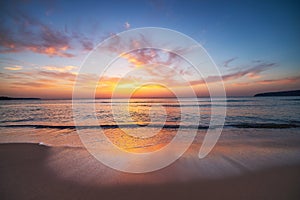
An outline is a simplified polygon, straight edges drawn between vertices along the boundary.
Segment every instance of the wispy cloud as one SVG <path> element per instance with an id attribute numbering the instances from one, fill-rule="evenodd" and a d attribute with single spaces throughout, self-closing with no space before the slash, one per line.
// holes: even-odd
<path id="1" fill-rule="evenodd" d="M 237 79 L 245 76 L 252 77 L 259 75 L 260 73 L 269 69 L 277 65 L 275 64 L 277 63 L 272 63 L 264 62 L 249 68 L 245 70 L 243 70 L 237 71 L 237 72 L 222 76 L 222 78 L 225 82 L 226 81 L 234 79 Z"/>
<path id="2" fill-rule="evenodd" d="M 35 73 L 39 76 L 37 77 L 43 77 L 52 78 L 53 80 L 70 81 L 74 81 L 76 77 L 76 75 L 70 72 L 66 72 L 50 71 L 39 71 Z"/>
<path id="3" fill-rule="evenodd" d="M 277 79 L 268 79 L 255 81 L 245 82 L 237 83 L 233 83 L 233 85 L 238 86 L 255 85 L 268 85 L 275 84 L 279 85 L 286 84 L 290 84 L 299 82 L 300 84 L 300 76 L 291 76 L 293 77 L 288 77 Z"/>
<path id="4" fill-rule="evenodd" d="M 192 81 L 192 84 L 195 85 L 201 85 L 201 84 L 217 82 L 222 81 L 227 81 L 236 80 L 243 77 L 247 76 L 251 78 L 252 76 L 252 78 L 259 75 L 261 73 L 277 65 L 275 64 L 277 63 L 272 63 L 264 62 L 246 69 L 244 70 L 239 70 L 239 71 L 224 75 L 220 77 L 221 76 L 210 76 L 203 80 L 196 81 Z"/>
<path id="5" fill-rule="evenodd" d="M 74 41 L 75 40 L 80 45 L 82 50 L 85 51 L 89 51 L 93 50 L 94 46 L 94 43 L 92 39 L 77 31 L 72 31 L 71 36 L 70 34 L 70 38 Z"/>
<path id="6" fill-rule="evenodd" d="M 269 79 L 255 82 L 255 83 L 262 84 L 287 84 L 291 83 L 300 82 L 300 76 L 293 76 L 295 77 L 290 77 L 279 79 Z"/>
<path id="7" fill-rule="evenodd" d="M 78 68 L 75 66 L 65 66 L 61 67 L 53 66 L 44 66 L 42 67 L 41 68 L 41 69 L 49 71 L 64 72 L 69 72 L 76 69 Z"/>
<path id="8" fill-rule="evenodd" d="M 38 87 L 39 83 L 43 84 L 48 83 L 46 84 L 52 83 L 52 84 L 57 82 L 62 84 L 61 87 L 65 84 L 73 84 L 75 80 L 77 74 L 71 71 L 77 68 L 74 66 L 66 66 L 62 67 L 50 66 L 44 66 L 44 67 L 33 69 L 29 69 L 20 71 L 14 70 L 8 70 L 10 71 L 0 73 L 0 75 L 1 81 L 7 85 L 12 85 L 15 83 L 23 83 L 34 82 L 38 84 L 30 84 Z M 57 88 L 60 88 L 60 85 L 57 85 Z M 86 78 L 87 80 L 92 77 Z M 26 85 L 25 83 L 24 86 Z"/>
<path id="9" fill-rule="evenodd" d="M 23 87 L 39 88 L 44 88 L 55 87 L 55 86 L 52 81 L 52 84 L 50 84 L 44 83 L 40 81 L 41 82 L 35 82 L 25 81 L 19 82 L 21 81 L 16 81 L 12 83 L 14 87 L 21 87 L 25 88 Z"/>
<path id="10" fill-rule="evenodd" d="M 229 64 L 236 60 L 238 57 L 234 57 L 229 59 L 225 61 L 224 60 L 223 67 L 228 68 L 232 66 L 229 66 Z"/>
<path id="11" fill-rule="evenodd" d="M 4 67 L 4 69 L 8 70 L 17 71 L 22 69 L 24 67 L 20 66 L 16 66 L 12 67 Z"/>

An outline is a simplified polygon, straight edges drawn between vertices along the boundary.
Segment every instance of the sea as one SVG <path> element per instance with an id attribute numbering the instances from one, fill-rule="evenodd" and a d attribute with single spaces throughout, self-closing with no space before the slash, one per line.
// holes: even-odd
<path id="1" fill-rule="evenodd" d="M 240 130 L 241 135 L 245 129 L 251 130 L 266 129 L 270 130 L 281 129 L 298 129 L 300 126 L 300 97 L 230 97 L 228 98 L 203 98 L 191 99 L 187 98 L 181 99 L 164 98 L 144 99 L 88 99 L 66 100 L 4 100 L 0 101 L 0 143 L 15 142 L 37 142 L 49 145 L 80 145 L 80 141 L 76 133 L 77 130 L 81 130 L 87 133 L 96 131 L 100 129 L 105 131 L 106 136 L 116 144 L 125 148 L 150 147 L 158 144 L 170 142 L 179 128 L 184 129 L 186 135 L 196 130 L 202 131 L 216 127 L 226 130 Z"/>

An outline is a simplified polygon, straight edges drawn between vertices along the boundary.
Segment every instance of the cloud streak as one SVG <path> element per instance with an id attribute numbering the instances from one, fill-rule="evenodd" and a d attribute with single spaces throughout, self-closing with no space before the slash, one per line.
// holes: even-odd
<path id="1" fill-rule="evenodd" d="M 53 66 L 44 66 L 42 67 L 41 68 L 41 69 L 49 71 L 64 72 L 69 72 L 76 69 L 78 68 L 75 66 L 65 66 L 61 67 Z"/>
<path id="2" fill-rule="evenodd" d="M 4 67 L 4 69 L 13 71 L 17 71 L 22 69 L 24 67 L 20 66 L 16 66 L 12 67 Z"/>
<path id="3" fill-rule="evenodd" d="M 236 72 L 221 76 L 210 76 L 203 80 L 195 81 L 190 82 L 194 85 L 201 85 L 206 83 L 210 83 L 217 82 L 222 81 L 220 80 L 227 81 L 236 80 L 243 77 L 247 76 L 251 78 L 252 77 L 258 76 L 261 73 L 277 65 L 275 64 L 277 63 L 270 63 L 264 62 L 244 70 L 240 70 Z"/>
<path id="4" fill-rule="evenodd" d="M 234 83 L 233 85 L 237 86 L 241 86 L 256 85 L 270 85 L 275 84 L 279 85 L 286 84 L 291 84 L 299 82 L 300 84 L 300 76 L 291 76 L 293 77 L 288 77 L 277 79 L 268 79 L 255 81 L 239 83 Z"/>
<path id="5" fill-rule="evenodd" d="M 238 57 L 235 57 L 231 58 L 227 60 L 223 63 L 223 67 L 228 68 L 232 67 L 230 66 L 229 65 L 229 64 L 236 60 L 237 58 L 238 60 Z"/>

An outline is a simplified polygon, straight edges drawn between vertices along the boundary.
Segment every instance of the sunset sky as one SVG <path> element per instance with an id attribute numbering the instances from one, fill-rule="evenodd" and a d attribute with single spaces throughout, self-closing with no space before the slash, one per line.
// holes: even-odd
<path id="1" fill-rule="evenodd" d="M 75 1 L 0 1 L 0 96 L 52 98 L 71 98 L 74 81 L 80 66 L 87 55 L 95 46 L 105 39 L 122 31 L 143 27 L 161 27 L 175 30 L 183 33 L 193 38 L 205 48 L 220 70 L 228 96 L 250 96 L 260 92 L 300 89 L 300 11 L 300 4 L 296 1 L 218 1 L 214 0 L 172 1 L 117 1 L 83 1 L 79 3 Z M 142 58 L 133 52 L 122 56 L 100 82 L 96 97 L 110 97 L 112 91 L 116 82 L 120 80 L 119 68 L 135 68 L 140 71 L 145 64 L 154 63 L 150 58 L 154 53 L 160 60 L 156 60 L 159 64 L 144 67 L 135 80 L 149 79 L 162 74 L 172 78 L 175 73 L 161 64 L 169 55 L 164 56 L 164 52 L 145 51 Z M 162 86 L 152 85 L 136 96 L 170 96 L 170 91 Z M 188 71 L 180 72 L 188 77 L 197 94 L 201 96 L 207 96 L 205 85 Z M 132 79 L 123 79 L 122 88 L 133 87 Z M 99 79 L 93 74 L 86 74 L 86 80 Z M 214 84 L 214 76 L 204 77 L 210 84 Z M 179 71 L 185 69 L 182 64 L 172 70 Z M 172 85 L 176 78 L 164 79 Z M 159 70 L 159 74 L 155 75 L 155 70 Z M 182 95 L 187 96 L 182 88 Z M 82 95 L 83 99 L 85 94 L 83 88 Z M 179 87 L 179 83 L 173 87 Z"/>

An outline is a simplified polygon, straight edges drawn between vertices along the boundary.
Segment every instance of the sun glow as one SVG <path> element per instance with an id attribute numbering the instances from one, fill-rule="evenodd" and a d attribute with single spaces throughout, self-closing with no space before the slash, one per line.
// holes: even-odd
<path id="1" fill-rule="evenodd" d="M 133 92 L 131 96 L 133 98 L 148 98 L 155 97 L 153 98 L 164 97 L 175 97 L 174 93 L 169 89 L 164 86 L 163 86 L 159 84 L 147 84 L 140 87 Z"/>

